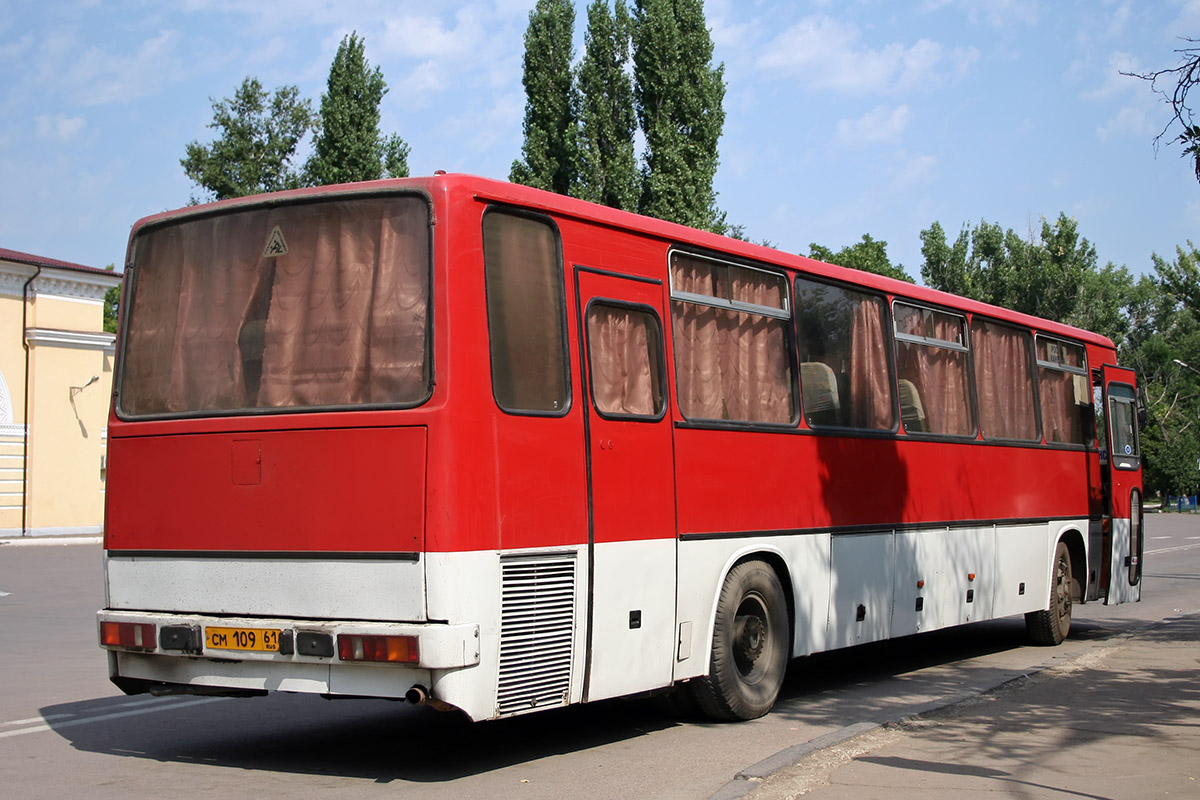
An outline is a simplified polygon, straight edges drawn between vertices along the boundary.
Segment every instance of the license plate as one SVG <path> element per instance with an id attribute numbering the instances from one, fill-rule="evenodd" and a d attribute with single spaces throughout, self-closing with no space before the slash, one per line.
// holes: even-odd
<path id="1" fill-rule="evenodd" d="M 233 650 L 243 650 L 269 652 L 278 652 L 280 631 L 276 629 L 265 629 L 218 627 L 205 627 L 206 647 L 210 649 Z"/>

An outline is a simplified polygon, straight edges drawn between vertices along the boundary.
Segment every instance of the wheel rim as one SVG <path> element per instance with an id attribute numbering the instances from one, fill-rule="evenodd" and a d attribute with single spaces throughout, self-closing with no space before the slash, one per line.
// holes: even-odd
<path id="1" fill-rule="evenodd" d="M 764 599 L 755 592 L 743 598 L 735 615 L 732 641 L 733 661 L 742 680 L 748 684 L 758 683 L 768 671 L 771 647 L 769 614 Z"/>
<path id="2" fill-rule="evenodd" d="M 1056 570 L 1056 599 L 1055 610 L 1060 624 L 1064 621 L 1069 620 L 1071 615 L 1071 608 L 1069 568 L 1069 564 L 1065 556 L 1059 558 Z"/>

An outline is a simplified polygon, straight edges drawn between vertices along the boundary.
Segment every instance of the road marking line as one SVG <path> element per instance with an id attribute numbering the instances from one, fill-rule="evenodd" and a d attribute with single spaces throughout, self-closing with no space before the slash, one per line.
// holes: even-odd
<path id="1" fill-rule="evenodd" d="M 142 708 L 91 716 L 80 719 L 74 719 L 52 725 L 43 724 L 21 729 L 0 732 L 0 739 L 8 737 L 59 729 L 149 713 L 153 713 L 195 705 L 227 700 L 223 697 L 204 697 L 167 704 L 163 704 L 158 707 Z M 53 719 L 56 715 L 52 715 L 42 719 Z"/>
<path id="2" fill-rule="evenodd" d="M 1174 547 L 1153 550 L 1145 551 L 1145 555 L 1173 552 L 1194 549 L 1200 547 L 1200 544 L 1195 544 L 1191 545 L 1185 545 Z"/>
<path id="3" fill-rule="evenodd" d="M 70 718 L 76 715 L 66 714 L 56 714 L 18 720 L 0 722 L 0 725 L 10 726 L 19 725 L 26 725 L 32 723 L 39 723 L 50 720 Z"/>

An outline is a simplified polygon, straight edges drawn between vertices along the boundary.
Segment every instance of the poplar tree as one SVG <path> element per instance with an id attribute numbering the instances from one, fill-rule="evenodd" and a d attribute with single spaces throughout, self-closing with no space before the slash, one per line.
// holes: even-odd
<path id="1" fill-rule="evenodd" d="M 322 95 L 319 116 L 319 131 L 314 140 L 314 151 L 306 166 L 306 179 L 309 185 L 322 185 L 379 179 L 383 177 L 404 177 L 408 175 L 407 157 L 410 149 L 397 134 L 383 137 L 379 129 L 381 101 L 388 90 L 380 67 L 371 68 L 366 58 L 364 41 L 353 33 L 342 39 L 331 67 L 326 92 Z"/>
<path id="2" fill-rule="evenodd" d="M 576 153 L 577 101 L 572 78 L 574 8 L 571 0 L 539 0 L 530 14 L 525 39 L 523 82 L 526 94 L 522 159 L 513 163 L 509 179 L 513 182 L 570 195 L 576 177 Z"/>
<path id="3" fill-rule="evenodd" d="M 646 140 L 640 208 L 644 214 L 718 232 L 725 230 L 724 215 L 718 212 L 713 182 L 718 164 L 718 142 L 724 123 L 723 99 L 725 90 L 723 64 L 712 67 L 713 42 L 706 26 L 702 0 L 636 0 L 633 33 L 637 116 Z"/>
<path id="4" fill-rule="evenodd" d="M 298 187 L 301 183 L 299 173 L 292 165 L 297 145 L 307 134 L 314 122 L 310 100 L 300 98 L 297 86 L 283 86 L 270 95 L 256 78 L 246 77 L 231 99 L 211 100 L 214 117 L 209 126 L 221 133 L 210 145 L 194 141 L 186 145 L 185 156 L 180 162 L 187 176 L 207 192 L 208 198 L 190 198 L 193 203 L 208 199 L 219 200 Z"/>
<path id="5" fill-rule="evenodd" d="M 634 151 L 634 133 L 636 126 L 632 80 L 626 69 L 630 56 L 630 36 L 631 22 L 624 0 L 617 0 L 611 13 L 607 0 L 595 0 L 588 8 L 588 25 L 585 37 L 585 53 L 578 72 L 578 82 L 581 98 L 578 187 L 575 194 L 583 199 L 625 210 L 637 211 L 639 178 Z"/>

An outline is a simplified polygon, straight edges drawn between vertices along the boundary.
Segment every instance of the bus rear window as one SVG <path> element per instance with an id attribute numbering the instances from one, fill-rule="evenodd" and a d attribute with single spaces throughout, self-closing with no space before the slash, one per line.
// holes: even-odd
<path id="1" fill-rule="evenodd" d="M 129 310 L 124 327 L 118 410 L 127 417 L 219 413 L 366 405 L 406 406 L 422 403 L 430 394 L 430 239 L 428 206 L 422 198 L 391 196 L 243 209 L 149 229 L 135 240 Z"/>

